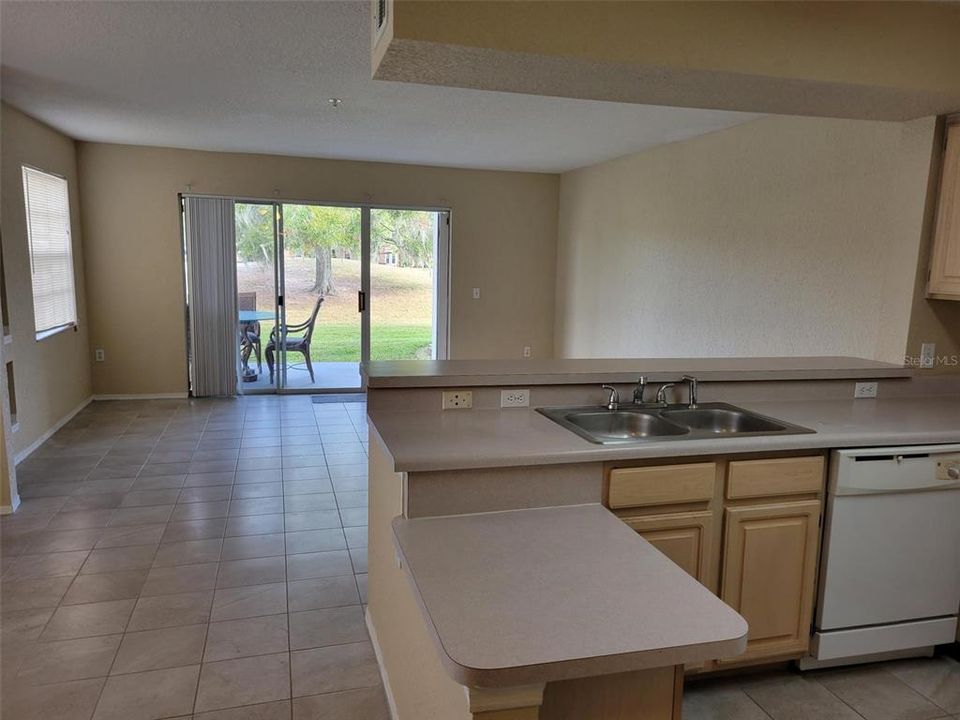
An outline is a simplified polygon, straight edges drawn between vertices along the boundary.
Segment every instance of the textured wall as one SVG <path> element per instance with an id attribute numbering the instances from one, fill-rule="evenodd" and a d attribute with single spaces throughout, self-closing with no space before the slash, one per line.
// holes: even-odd
<path id="1" fill-rule="evenodd" d="M 2 175 L 0 179 L 3 257 L 7 300 L 13 342 L 5 347 L 5 360 L 13 360 L 19 429 L 13 436 L 14 453 L 18 453 L 31 445 L 91 395 L 90 358 L 84 276 L 84 244 L 82 239 L 75 141 L 3 103 L 0 124 L 2 128 Z M 67 177 L 70 196 L 78 320 L 77 330 L 61 332 L 37 342 L 35 338 L 32 291 L 21 168 L 24 164 Z"/>
<path id="2" fill-rule="evenodd" d="M 559 178 L 555 175 L 463 170 L 416 166 L 80 143 L 80 164 L 93 346 L 105 348 L 108 361 L 95 364 L 93 382 L 97 394 L 177 393 L 186 391 L 184 301 L 177 193 L 190 192 L 248 197 L 452 207 L 450 351 L 453 358 L 521 357 L 524 345 L 532 346 L 534 356 L 549 357 L 553 349 L 554 276 Z M 481 287 L 481 300 L 472 300 L 471 288 Z"/>
<path id="3" fill-rule="evenodd" d="M 556 321 L 556 354 L 569 357 L 658 356 L 853 355 L 901 363 L 905 353 L 935 123 L 932 118 L 899 123 L 772 117 L 564 174 L 561 178 Z"/>

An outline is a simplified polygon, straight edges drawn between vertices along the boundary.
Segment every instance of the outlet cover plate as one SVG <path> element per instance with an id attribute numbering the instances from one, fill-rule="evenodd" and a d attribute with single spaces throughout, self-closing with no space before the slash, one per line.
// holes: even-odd
<path id="1" fill-rule="evenodd" d="M 855 389 L 854 398 L 876 398 L 878 393 L 878 384 L 875 380 L 870 382 L 857 382 L 855 385 Z"/>
<path id="2" fill-rule="evenodd" d="M 470 409 L 473 405 L 472 391 L 466 390 L 451 390 L 442 392 L 442 410 L 457 409 Z"/>
<path id="3" fill-rule="evenodd" d="M 530 393 L 529 389 L 519 389 L 512 388 L 508 389 L 502 389 L 500 393 L 500 404 L 501 408 L 529 407 L 530 397 Z"/>

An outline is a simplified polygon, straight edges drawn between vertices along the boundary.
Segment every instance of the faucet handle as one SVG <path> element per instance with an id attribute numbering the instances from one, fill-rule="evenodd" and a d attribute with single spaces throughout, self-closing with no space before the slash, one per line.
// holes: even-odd
<path id="1" fill-rule="evenodd" d="M 666 391 L 669 389 L 674 387 L 676 383 L 671 383 L 662 384 L 657 392 L 656 401 L 659 404 L 664 406 L 668 404 L 666 398 Z"/>

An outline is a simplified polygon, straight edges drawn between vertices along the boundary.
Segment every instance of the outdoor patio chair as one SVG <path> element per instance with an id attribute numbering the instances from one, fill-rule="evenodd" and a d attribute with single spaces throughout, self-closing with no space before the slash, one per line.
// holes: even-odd
<path id="1" fill-rule="evenodd" d="M 257 359 L 258 373 L 262 371 L 261 340 L 261 329 L 259 321 L 249 322 L 240 325 L 242 363 L 246 368 L 251 351 L 255 354 Z M 242 311 L 257 311 L 257 292 L 238 292 L 237 297 L 237 310 Z"/>
<path id="2" fill-rule="evenodd" d="M 308 320 L 300 324 L 283 326 L 282 341 L 278 341 L 277 327 L 273 329 L 265 351 L 271 382 L 272 384 L 274 376 L 274 353 L 279 345 L 287 352 L 298 352 L 303 354 L 312 384 L 314 380 L 314 374 L 311 362 L 310 347 L 312 335 L 320 307 L 325 298 L 319 296 Z M 302 337 L 291 337 L 289 333 L 302 333 Z"/>

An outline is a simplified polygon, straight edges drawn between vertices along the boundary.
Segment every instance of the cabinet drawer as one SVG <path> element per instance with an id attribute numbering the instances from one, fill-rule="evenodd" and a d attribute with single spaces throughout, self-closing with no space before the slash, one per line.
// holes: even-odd
<path id="1" fill-rule="evenodd" d="M 713 498 L 716 479 L 716 464 L 711 462 L 634 468 L 613 469 L 610 474 L 608 504 L 612 509 L 653 505 L 673 504 L 708 501 Z"/>
<path id="2" fill-rule="evenodd" d="M 824 472 L 824 458 L 819 456 L 811 457 L 764 459 L 759 460 L 733 461 L 729 463 L 726 497 L 730 499 L 736 499 L 816 493 L 822 489 Z"/>

